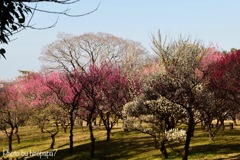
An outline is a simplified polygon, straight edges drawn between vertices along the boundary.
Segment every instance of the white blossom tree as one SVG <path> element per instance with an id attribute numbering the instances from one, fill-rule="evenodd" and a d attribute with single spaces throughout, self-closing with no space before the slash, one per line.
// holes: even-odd
<path id="1" fill-rule="evenodd" d="M 149 88 L 144 90 L 144 98 L 140 98 L 142 102 L 137 99 L 136 102 L 142 105 L 137 105 L 139 110 L 141 109 L 147 112 L 153 108 L 150 106 L 156 106 L 162 109 L 156 109 L 149 113 L 147 113 L 155 118 L 162 119 L 164 121 L 156 121 L 159 123 L 158 126 L 162 126 L 159 124 L 166 124 L 167 120 L 163 117 L 173 117 L 177 120 L 180 117 L 180 122 L 184 122 L 186 129 L 186 136 L 185 141 L 181 155 L 183 160 L 187 160 L 188 158 L 189 150 L 191 139 L 194 135 L 195 125 L 200 122 L 201 108 L 205 108 L 205 104 L 203 100 L 208 98 L 201 86 L 205 86 L 205 82 L 203 76 L 199 76 L 199 72 L 204 75 L 200 63 L 202 58 L 206 53 L 207 49 L 197 41 L 193 41 L 189 38 L 185 39 L 181 37 L 177 40 L 173 41 L 168 41 L 166 38 L 162 39 L 160 32 L 157 37 L 153 36 L 153 50 L 158 56 L 160 68 L 159 67 L 153 76 L 149 76 L 150 80 L 146 82 L 149 86 Z M 177 126 L 175 122 L 173 127 L 172 125 L 160 128 L 164 135 L 165 130 L 170 131 L 168 130 L 173 129 Z M 166 111 L 161 111 L 164 109 L 162 107 L 167 107 Z M 178 118 L 174 117 L 174 116 L 177 112 Z M 163 149 L 163 154 L 165 152 Z"/>
<path id="2" fill-rule="evenodd" d="M 166 148 L 166 144 L 169 144 L 174 141 L 175 142 L 186 138 L 180 137 L 176 138 L 176 134 L 171 138 L 171 134 L 165 134 L 169 131 L 173 129 L 177 132 L 176 128 L 177 124 L 183 123 L 185 121 L 186 113 L 178 104 L 173 103 L 159 94 L 157 90 L 155 90 L 159 82 L 158 76 L 163 73 L 153 73 L 152 75 L 147 77 L 144 81 L 142 86 L 142 94 L 133 101 L 128 103 L 124 107 L 124 113 L 127 117 L 126 124 L 127 128 L 131 130 L 136 130 L 150 135 L 154 138 L 155 148 L 159 148 L 162 154 L 162 159 L 168 158 L 168 154 Z"/>

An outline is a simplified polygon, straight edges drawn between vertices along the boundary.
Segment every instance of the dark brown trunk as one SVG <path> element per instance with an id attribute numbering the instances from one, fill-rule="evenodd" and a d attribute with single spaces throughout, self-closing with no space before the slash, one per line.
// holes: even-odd
<path id="1" fill-rule="evenodd" d="M 224 118 L 220 118 L 220 123 L 222 124 L 220 124 L 222 127 L 223 132 L 225 128 L 224 123 Z"/>
<path id="2" fill-rule="evenodd" d="M 237 114 L 231 114 L 231 117 L 234 125 L 237 126 L 236 115 Z"/>
<path id="3" fill-rule="evenodd" d="M 106 119 L 103 119 L 104 125 L 107 132 L 107 134 L 106 141 L 110 141 L 110 137 L 112 125 L 112 123 L 110 123 L 110 117 L 109 113 L 106 113 Z"/>
<path id="4" fill-rule="evenodd" d="M 218 120 L 216 124 L 215 123 L 215 128 L 212 127 L 214 125 L 212 124 L 211 124 L 211 128 L 210 126 L 208 133 L 209 131 L 209 141 L 213 141 L 217 133 L 221 126 L 221 123 L 220 125 Z"/>
<path id="5" fill-rule="evenodd" d="M 155 149 L 159 149 L 159 143 L 156 136 L 154 136 L 154 141 Z"/>
<path id="6" fill-rule="evenodd" d="M 106 132 L 107 132 L 106 141 L 110 141 L 111 131 L 112 128 L 114 124 L 113 122 L 110 122 L 110 113 L 109 112 L 105 113 L 103 113 L 100 109 L 99 114 L 102 122 L 103 122 Z"/>
<path id="7" fill-rule="evenodd" d="M 67 133 L 67 126 L 65 127 L 63 127 L 64 133 Z"/>
<path id="8" fill-rule="evenodd" d="M 182 160 L 188 160 L 189 149 L 190 145 L 191 137 L 193 137 L 195 124 L 194 121 L 194 115 L 191 109 L 189 109 L 188 112 L 189 116 L 188 127 L 186 134 L 186 139 L 184 149 L 182 156 Z"/>
<path id="9" fill-rule="evenodd" d="M 18 134 L 16 134 L 18 144 L 20 144 L 21 140 L 20 142 L 20 135 Z"/>
<path id="10" fill-rule="evenodd" d="M 168 158 L 168 154 L 165 146 L 165 140 L 161 140 L 160 145 L 160 150 L 162 154 L 162 160 L 164 160 Z"/>
<path id="11" fill-rule="evenodd" d="M 14 128 L 15 127 L 11 126 L 10 132 L 5 131 L 6 135 L 8 139 L 8 148 L 9 152 L 12 152 L 12 141 Z"/>
<path id="12" fill-rule="evenodd" d="M 102 124 L 102 119 L 100 117 L 99 124 L 99 128 Z"/>
<path id="13" fill-rule="evenodd" d="M 83 125 L 83 121 L 84 120 L 80 119 L 80 124 L 79 124 L 81 128 L 82 132 L 84 132 Z"/>
<path id="14" fill-rule="evenodd" d="M 44 133 L 44 127 L 40 127 L 41 133 Z"/>
<path id="15" fill-rule="evenodd" d="M 70 142 L 70 146 L 69 151 L 71 155 L 73 152 L 73 133 L 74 121 L 73 112 L 74 111 L 70 112 L 70 134 L 69 138 Z"/>
<path id="16" fill-rule="evenodd" d="M 233 119 L 233 122 L 236 127 L 238 125 L 236 119 L 237 118 Z"/>
<path id="17" fill-rule="evenodd" d="M 12 141 L 13 131 L 10 131 L 9 136 L 8 134 L 9 147 L 9 152 L 12 152 Z"/>
<path id="18" fill-rule="evenodd" d="M 51 133 L 52 142 L 50 146 L 51 149 L 54 149 L 55 141 L 55 136 L 58 134 L 59 130 L 58 122 L 55 123 L 56 127 L 56 132 L 52 134 Z"/>
<path id="19" fill-rule="evenodd" d="M 106 141 L 110 141 L 110 139 L 111 129 L 107 129 L 107 136 Z"/>
<path id="20" fill-rule="evenodd" d="M 93 132 L 92 123 L 93 122 L 89 122 L 88 124 L 89 126 L 90 136 L 91 144 L 91 148 L 90 150 L 91 154 L 91 158 L 94 158 L 95 148 L 95 140 Z"/>
<path id="21" fill-rule="evenodd" d="M 54 149 L 55 141 L 55 135 L 53 135 L 55 134 L 51 135 L 52 141 L 51 146 L 50 144 L 50 149 Z"/>
<path id="22" fill-rule="evenodd" d="M 18 126 L 15 127 L 15 132 L 17 139 L 18 144 L 20 144 L 20 135 L 18 133 Z"/>

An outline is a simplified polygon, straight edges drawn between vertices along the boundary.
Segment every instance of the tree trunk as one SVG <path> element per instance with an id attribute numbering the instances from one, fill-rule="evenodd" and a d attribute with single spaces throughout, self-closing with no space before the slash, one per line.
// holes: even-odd
<path id="1" fill-rule="evenodd" d="M 209 141 L 213 141 L 214 137 L 211 131 L 209 131 Z"/>
<path id="2" fill-rule="evenodd" d="M 237 122 L 235 117 L 232 118 L 232 119 L 235 126 L 237 126 Z"/>
<path id="3" fill-rule="evenodd" d="M 99 128 L 102 124 L 102 119 L 100 117 L 99 124 Z"/>
<path id="4" fill-rule="evenodd" d="M 44 127 L 40 127 L 41 133 L 44 133 Z"/>
<path id="5" fill-rule="evenodd" d="M 162 154 L 162 160 L 168 159 L 168 155 L 165 145 L 165 140 L 163 140 L 165 139 L 161 140 L 160 145 L 160 150 Z"/>
<path id="6" fill-rule="evenodd" d="M 13 132 L 11 130 L 10 133 L 8 137 L 9 143 L 9 152 L 12 152 L 12 140 Z"/>
<path id="7" fill-rule="evenodd" d="M 54 149 L 55 141 L 55 135 L 57 134 L 53 134 L 51 135 L 52 141 L 52 142 L 50 146 L 50 149 Z"/>
<path id="8" fill-rule="evenodd" d="M 126 122 L 127 118 L 126 116 L 123 116 L 123 120 L 122 127 L 124 132 L 129 132 Z"/>
<path id="9" fill-rule="evenodd" d="M 20 144 L 20 135 L 18 134 L 16 134 L 18 144 Z"/>
<path id="10" fill-rule="evenodd" d="M 111 123 L 110 125 L 110 117 L 109 113 L 110 112 L 106 113 L 106 120 L 105 118 L 104 120 L 102 115 L 102 119 L 104 123 L 105 128 L 107 132 L 107 134 L 106 141 L 110 141 L 110 139 L 111 129 L 113 124 Z"/>
<path id="11" fill-rule="evenodd" d="M 18 144 L 20 144 L 20 135 L 18 133 L 18 126 L 15 127 L 15 132 L 17 139 Z"/>
<path id="12" fill-rule="evenodd" d="M 193 137 L 194 129 L 195 126 L 194 121 L 194 115 L 192 111 L 193 110 L 187 110 L 189 115 L 188 128 L 186 134 L 186 139 L 184 149 L 182 156 L 182 160 L 188 160 L 189 149 L 190 145 L 191 137 Z"/>
<path id="13" fill-rule="evenodd" d="M 55 141 L 55 136 L 58 134 L 59 130 L 58 122 L 57 121 L 55 122 L 56 128 L 56 132 L 52 134 L 51 133 L 52 142 L 50 146 L 50 149 L 54 149 Z"/>
<path id="14" fill-rule="evenodd" d="M 208 132 L 209 132 L 209 141 L 213 141 L 217 133 L 221 126 L 221 124 L 219 124 L 219 121 L 217 121 L 216 126 L 215 128 L 210 128 Z M 212 123 L 211 125 L 213 125 Z"/>
<path id="15" fill-rule="evenodd" d="M 90 148 L 91 152 L 90 150 L 91 154 L 91 158 L 94 158 L 95 148 L 95 140 L 93 132 L 92 123 L 93 122 L 90 122 L 88 123 L 89 127 L 90 134 L 91 146 L 91 150 Z"/>
<path id="16" fill-rule="evenodd" d="M 13 133 L 14 129 L 12 125 L 10 131 L 8 134 L 7 129 L 5 132 L 7 136 L 8 140 L 8 148 L 9 152 L 12 152 L 12 143 Z"/>
<path id="17" fill-rule="evenodd" d="M 63 128 L 64 133 L 67 133 L 67 129 L 70 124 L 68 122 L 68 124 L 64 122 L 61 123 L 62 130 Z"/>
<path id="18" fill-rule="evenodd" d="M 63 127 L 64 131 L 64 133 L 67 133 L 67 127 Z"/>
<path id="19" fill-rule="evenodd" d="M 213 125 L 211 121 L 208 121 L 207 126 L 208 124 L 208 129 L 207 129 L 209 137 L 209 141 L 213 141 L 214 138 L 214 134 L 212 130 L 214 130 L 214 123 Z M 218 122 L 216 125 L 216 129 L 218 124 Z"/>
<path id="20" fill-rule="evenodd" d="M 158 141 L 156 136 L 154 136 L 154 143 L 155 149 L 159 149 L 159 141 Z"/>
<path id="21" fill-rule="evenodd" d="M 201 129 L 204 131 L 206 128 L 206 123 L 205 122 L 201 122 Z"/>
<path id="22" fill-rule="evenodd" d="M 107 130 L 107 136 L 106 141 L 110 141 L 110 139 L 111 129 L 109 127 Z"/>
<path id="23" fill-rule="evenodd" d="M 74 120 L 73 111 L 71 111 L 70 114 L 70 134 L 69 138 L 70 142 L 70 146 L 69 151 L 71 155 L 73 152 L 73 134 Z"/>
<path id="24" fill-rule="evenodd" d="M 83 125 L 83 120 L 81 118 L 79 121 L 79 124 L 81 128 L 82 132 L 84 132 Z"/>
<path id="25" fill-rule="evenodd" d="M 224 118 L 221 118 L 219 119 L 222 127 L 223 132 L 225 128 L 224 119 Z"/>

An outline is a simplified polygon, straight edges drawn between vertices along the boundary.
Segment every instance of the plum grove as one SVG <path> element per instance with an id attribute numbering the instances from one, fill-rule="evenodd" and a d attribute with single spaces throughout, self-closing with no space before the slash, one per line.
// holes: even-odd
<path id="1" fill-rule="evenodd" d="M 214 48 L 207 48 L 195 41 L 183 39 L 167 43 L 163 42 L 160 34 L 153 38 L 153 49 L 156 54 L 155 58 L 149 58 L 147 51 L 137 42 L 122 39 L 106 33 L 86 34 L 79 36 L 61 34 L 58 40 L 47 46 L 42 53 L 44 72 L 23 72 L 23 75 L 10 82 L 1 81 L 0 100 L 0 130 L 6 134 L 9 144 L 9 151 L 12 151 L 12 138 L 14 134 L 18 135 L 18 140 L 20 144 L 19 127 L 25 125 L 27 121 L 32 125 L 38 125 L 42 132 L 50 134 L 52 141 L 49 148 L 54 148 L 55 138 L 61 125 L 65 130 L 69 129 L 69 152 L 73 154 L 73 130 L 76 118 L 86 121 L 90 134 L 91 147 L 90 152 L 93 158 L 95 151 L 95 141 L 93 124 L 98 117 L 106 130 L 106 140 L 110 142 L 111 130 L 119 120 L 123 120 L 123 131 L 136 130 L 151 135 L 155 140 L 155 147 L 159 149 L 163 159 L 168 158 L 167 148 L 166 144 L 184 143 L 183 150 L 179 152 L 183 160 L 188 160 L 189 148 L 196 124 L 201 123 L 203 130 L 209 133 L 210 141 L 214 138 L 218 130 L 224 126 L 224 120 L 229 117 L 235 120 L 240 108 L 239 107 L 240 90 L 239 71 L 240 50 L 235 50 L 225 53 Z M 215 119 L 218 125 L 215 129 L 211 128 L 211 124 Z M 186 131 L 178 127 L 182 124 L 186 126 Z"/>

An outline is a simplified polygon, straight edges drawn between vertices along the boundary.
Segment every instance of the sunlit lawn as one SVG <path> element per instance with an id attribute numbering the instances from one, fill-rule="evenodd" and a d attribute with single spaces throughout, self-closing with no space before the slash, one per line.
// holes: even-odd
<path id="1" fill-rule="evenodd" d="M 94 133 L 96 137 L 96 152 L 94 159 L 109 160 L 121 159 L 123 160 L 127 159 L 132 160 L 144 160 L 161 159 L 160 150 L 154 149 L 153 138 L 145 134 L 131 131 L 132 132 L 123 132 L 120 125 L 112 130 L 112 138 L 110 142 L 105 142 L 105 137 L 106 133 L 104 128 L 95 127 Z M 227 125 L 225 131 L 220 131 L 214 141 L 210 142 L 208 139 L 208 134 L 197 128 L 195 132 L 195 136 L 192 140 L 191 145 L 189 159 L 197 160 L 197 159 L 201 160 L 205 159 L 212 160 L 217 160 L 240 159 L 240 126 L 234 126 L 234 130 L 230 130 Z M 61 131 L 56 138 L 56 143 L 55 147 L 57 150 L 55 157 L 48 157 L 48 159 L 65 160 L 69 160 L 74 159 L 79 160 L 86 159 L 90 159 L 90 148 L 89 133 L 86 127 L 83 133 L 80 127 L 76 126 L 74 130 L 74 154 L 70 155 L 68 149 L 69 145 L 68 141 L 69 133 L 66 134 Z M 17 144 L 16 137 L 14 137 L 13 144 L 13 150 L 17 153 L 22 153 L 41 152 L 52 151 L 48 149 L 51 141 L 49 134 L 42 134 L 37 127 L 23 126 L 19 130 L 21 137 L 21 144 Z M 0 158 L 3 154 L 3 150 L 8 149 L 8 144 L 4 134 L 1 131 L 0 136 Z M 169 159 L 181 159 L 176 152 L 169 149 Z M 39 157 L 35 157 L 31 159 L 40 159 Z M 47 159 L 43 157 L 41 159 Z"/>

